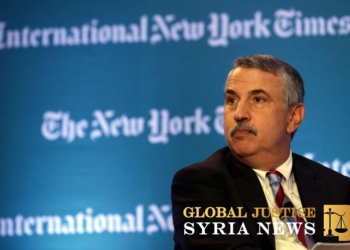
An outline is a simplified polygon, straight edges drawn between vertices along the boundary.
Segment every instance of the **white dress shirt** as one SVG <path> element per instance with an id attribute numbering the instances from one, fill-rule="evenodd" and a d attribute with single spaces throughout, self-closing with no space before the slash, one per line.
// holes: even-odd
<path id="1" fill-rule="evenodd" d="M 289 197 L 292 202 L 297 209 L 302 206 L 297 186 L 292 171 L 292 153 L 290 152 L 289 158 L 280 166 L 276 170 L 280 172 L 283 175 L 281 183 L 285 194 Z M 290 234 L 287 225 L 283 223 L 284 227 L 284 234 L 278 234 L 274 235 L 275 239 L 276 250 L 304 250 L 306 249 L 303 244 L 299 241 L 297 236 L 293 234 Z M 268 206 L 271 208 L 278 208 L 275 202 L 275 198 L 270 187 L 269 179 L 265 175 L 270 171 L 265 171 L 253 169 L 257 175 L 261 185 L 267 201 Z M 278 217 L 272 217 L 272 222 L 283 222 Z"/>

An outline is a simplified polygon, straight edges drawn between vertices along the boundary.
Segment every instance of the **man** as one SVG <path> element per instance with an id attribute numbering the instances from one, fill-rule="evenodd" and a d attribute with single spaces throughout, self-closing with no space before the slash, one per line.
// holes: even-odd
<path id="1" fill-rule="evenodd" d="M 254 55 L 244 58 L 240 58 L 235 61 L 233 70 L 229 73 L 225 88 L 224 119 L 225 136 L 228 147 L 218 150 L 206 160 L 192 165 L 177 172 L 172 182 L 172 195 L 175 249 L 286 249 L 310 249 L 317 241 L 323 241 L 323 204 L 350 204 L 350 179 L 317 163 L 291 152 L 291 139 L 305 117 L 303 101 L 304 91 L 303 80 L 297 71 L 287 63 L 275 57 L 267 55 Z M 302 212 L 298 215 L 276 216 L 263 216 L 261 210 L 258 214 L 256 208 L 290 208 L 294 211 L 299 208 L 310 208 L 308 215 Z M 288 231 L 289 219 L 299 222 L 301 233 Z M 231 207 L 235 210 L 228 216 L 219 216 L 218 209 L 229 211 Z"/>

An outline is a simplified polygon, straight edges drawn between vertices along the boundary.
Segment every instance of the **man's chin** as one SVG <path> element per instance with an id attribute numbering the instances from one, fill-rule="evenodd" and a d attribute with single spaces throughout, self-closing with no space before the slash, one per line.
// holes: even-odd
<path id="1" fill-rule="evenodd" d="M 231 151 L 235 156 L 242 157 L 246 157 L 251 156 L 253 155 L 255 151 L 254 150 L 251 146 L 252 145 L 247 145 L 247 143 L 243 143 L 246 145 L 242 145 L 244 144 L 240 142 L 241 145 L 237 145 L 237 143 L 235 143 L 235 145 L 231 147 L 230 146 Z"/>

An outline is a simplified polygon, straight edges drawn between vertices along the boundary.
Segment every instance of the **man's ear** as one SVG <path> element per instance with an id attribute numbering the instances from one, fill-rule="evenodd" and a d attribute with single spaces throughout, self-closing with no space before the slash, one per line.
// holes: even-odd
<path id="1" fill-rule="evenodd" d="M 305 112 L 305 108 L 303 103 L 298 103 L 298 104 L 292 107 L 289 112 L 288 117 L 287 131 L 288 133 L 292 133 L 297 130 L 297 129 L 303 121 Z"/>

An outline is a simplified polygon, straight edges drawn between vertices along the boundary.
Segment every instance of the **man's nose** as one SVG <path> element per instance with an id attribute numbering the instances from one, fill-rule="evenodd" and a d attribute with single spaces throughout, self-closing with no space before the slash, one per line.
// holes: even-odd
<path id="1" fill-rule="evenodd" d="M 249 103 L 242 101 L 241 100 L 238 104 L 234 114 L 234 118 L 236 121 L 245 120 L 250 120 L 250 107 Z"/>

